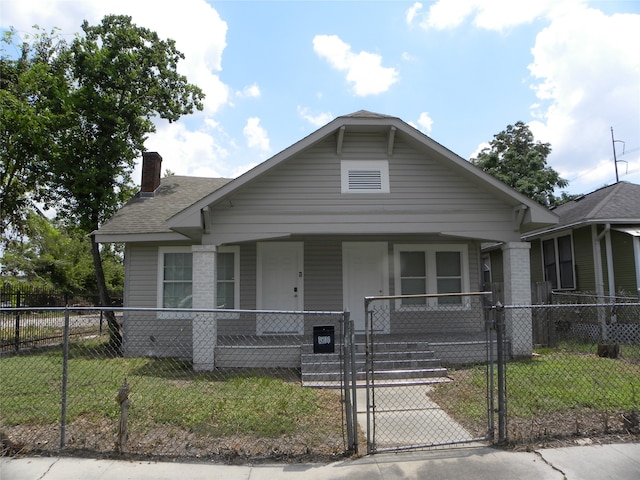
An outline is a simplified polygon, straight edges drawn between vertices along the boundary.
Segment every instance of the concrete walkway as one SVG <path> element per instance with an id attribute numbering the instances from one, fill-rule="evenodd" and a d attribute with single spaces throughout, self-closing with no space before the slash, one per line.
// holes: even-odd
<path id="1" fill-rule="evenodd" d="M 171 463 L 63 458 L 0 458 L 0 480 L 172 480 L 176 479 L 195 480 L 215 479 L 236 480 L 271 480 L 276 479 L 317 480 L 346 479 L 350 480 L 451 479 L 496 480 L 563 480 L 637 480 L 640 476 L 640 443 L 545 449 L 533 452 L 514 452 L 485 447 L 470 447 L 412 453 L 382 454 L 328 464 L 288 464 L 245 466 L 230 466 L 201 463 Z"/>
<path id="2" fill-rule="evenodd" d="M 375 415 L 375 443 L 378 451 L 411 446 L 428 446 L 442 444 L 459 443 L 470 440 L 473 436 L 439 407 L 440 406 L 429 398 L 428 393 L 433 387 L 426 385 L 406 385 L 404 386 L 392 386 L 376 387 L 374 391 Z M 357 393 L 358 423 L 362 433 L 367 434 L 367 413 L 366 388 L 358 388 Z"/>

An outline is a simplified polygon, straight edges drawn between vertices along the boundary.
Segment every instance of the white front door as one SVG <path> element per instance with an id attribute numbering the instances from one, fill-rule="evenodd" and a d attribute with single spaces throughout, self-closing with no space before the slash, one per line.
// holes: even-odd
<path id="1" fill-rule="evenodd" d="M 257 310 L 303 311 L 304 286 L 303 269 L 303 244 L 299 242 L 266 242 L 257 244 Z M 258 314 L 257 334 L 303 334 L 304 328 L 302 315 L 282 314 Z"/>
<path id="2" fill-rule="evenodd" d="M 388 276 L 388 247 L 386 242 L 344 242 L 343 247 L 343 288 L 344 308 L 349 311 L 354 323 L 356 332 L 364 332 L 365 326 L 364 297 L 371 296 L 388 295 L 389 274 Z M 388 303 L 375 303 L 382 309 L 377 309 L 374 318 L 374 330 L 384 333 L 390 332 Z"/>

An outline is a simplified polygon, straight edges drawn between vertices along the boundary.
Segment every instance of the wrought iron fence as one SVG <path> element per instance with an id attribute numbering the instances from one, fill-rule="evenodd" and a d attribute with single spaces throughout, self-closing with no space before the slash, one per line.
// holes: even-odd
<path id="1" fill-rule="evenodd" d="M 121 330 L 100 329 L 98 310 L 61 308 L 48 311 L 63 333 L 61 338 L 6 351 L 0 357 L 0 429 L 3 453 L 88 451 L 97 454 L 119 452 L 159 457 L 214 458 L 218 460 L 299 458 L 328 459 L 341 455 L 352 447 L 347 437 L 343 389 L 323 390 L 303 388 L 300 381 L 300 352 L 309 343 L 313 349 L 313 327 L 318 324 L 335 326 L 335 347 L 338 352 L 342 349 L 342 312 L 175 311 L 152 309 L 111 309 Z M 11 317 L 21 310 L 4 310 Z M 34 312 L 44 314 L 44 309 L 32 308 Z"/>
<path id="2" fill-rule="evenodd" d="M 54 343 L 62 343 L 63 337 L 64 314 L 60 308 L 54 309 L 45 307 L 63 307 L 70 305 L 77 307 L 85 307 L 97 305 L 97 295 L 82 293 L 73 294 L 42 288 L 33 288 L 23 285 L 16 286 L 6 285 L 0 287 L 0 353 Z M 93 331 L 96 327 L 100 333 L 106 327 L 107 321 L 102 310 L 80 310 L 76 312 L 78 316 L 83 316 L 82 321 L 76 321 L 70 335 L 82 335 L 88 331 Z M 123 301 L 117 296 L 113 298 L 113 305 L 119 305 Z"/>

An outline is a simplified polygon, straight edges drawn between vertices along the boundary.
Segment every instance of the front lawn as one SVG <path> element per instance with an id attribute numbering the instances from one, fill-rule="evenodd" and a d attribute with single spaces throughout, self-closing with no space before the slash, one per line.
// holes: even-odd
<path id="1" fill-rule="evenodd" d="M 549 438 L 615 433 L 620 434 L 630 433 L 623 417 L 638 408 L 640 403 L 640 366 L 637 362 L 638 347 L 622 347 L 623 355 L 619 359 L 601 358 L 593 353 L 595 347 L 563 345 L 558 348 L 541 350 L 530 360 L 508 362 L 506 367 L 507 435 L 512 442 L 529 442 Z M 477 433 L 486 432 L 487 419 L 486 366 L 476 366 L 449 371 L 455 382 L 439 385 L 430 396 L 463 425 Z M 493 408 L 498 408 L 497 398 Z"/>
<path id="2" fill-rule="evenodd" d="M 103 342 L 72 344 L 68 368 L 67 402 L 68 448 L 87 448 L 104 452 L 112 451 L 120 412 L 115 397 L 125 378 L 130 388 L 129 429 L 130 435 L 129 450 L 133 453 L 160 455 L 193 455 L 197 456 L 234 455 L 300 455 L 333 456 L 343 453 L 341 401 L 337 392 L 303 388 L 297 377 L 293 378 L 290 371 L 268 372 L 264 371 L 196 374 L 188 363 L 170 359 L 130 358 L 113 358 L 106 354 Z M 0 390 L 2 394 L 2 407 L 0 411 L 0 429 L 25 447 L 42 445 L 44 432 L 52 437 L 46 442 L 56 446 L 58 442 L 61 407 L 62 373 L 62 357 L 60 347 L 34 354 L 4 358 L 0 361 Z"/>

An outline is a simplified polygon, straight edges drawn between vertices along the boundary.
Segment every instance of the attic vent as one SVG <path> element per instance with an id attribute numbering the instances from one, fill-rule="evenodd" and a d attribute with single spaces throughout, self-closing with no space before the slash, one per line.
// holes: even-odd
<path id="1" fill-rule="evenodd" d="M 381 190 L 382 186 L 381 172 L 378 170 L 349 170 L 348 175 L 348 186 L 349 190 Z"/>
<path id="2" fill-rule="evenodd" d="M 388 161 L 343 161 L 341 165 L 342 175 L 342 193 L 389 193 L 389 182 Z"/>

